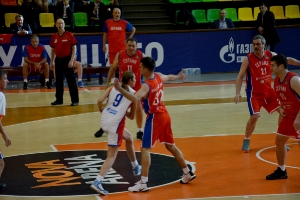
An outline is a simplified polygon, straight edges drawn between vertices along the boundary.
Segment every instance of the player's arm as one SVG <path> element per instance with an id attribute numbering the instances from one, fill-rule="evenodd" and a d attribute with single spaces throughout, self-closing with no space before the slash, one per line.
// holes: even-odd
<path id="1" fill-rule="evenodd" d="M 51 48 L 50 61 L 50 69 L 53 70 L 54 69 L 54 65 L 55 53 L 54 48 Z"/>
<path id="2" fill-rule="evenodd" d="M 249 64 L 248 57 L 244 57 L 239 73 L 236 80 L 236 90 L 235 103 L 238 103 L 240 98 L 241 98 L 241 94 L 240 93 L 241 89 L 244 76 L 248 68 Z"/>
<path id="3" fill-rule="evenodd" d="M 293 91 L 299 95 L 300 97 L 300 78 L 297 76 L 293 76 L 295 77 L 292 77 L 290 81 L 290 85 Z M 295 130 L 298 131 L 300 130 L 300 110 L 297 115 L 293 125 Z"/>
<path id="4" fill-rule="evenodd" d="M 118 66 L 119 53 L 117 53 L 115 57 L 112 65 L 110 66 L 108 74 L 106 83 L 106 87 L 108 87 L 110 83 L 111 80 L 115 74 L 116 71 Z"/>
<path id="5" fill-rule="evenodd" d="M 29 64 L 34 65 L 36 63 L 31 61 L 31 59 L 30 61 L 28 57 L 24 57 L 24 62 Z"/>
<path id="6" fill-rule="evenodd" d="M 107 50 L 106 49 L 107 35 L 107 34 L 105 31 L 103 34 L 103 51 L 105 54 Z"/>
<path id="7" fill-rule="evenodd" d="M 73 64 L 74 64 L 74 60 L 76 56 L 77 46 L 75 45 L 72 46 L 71 58 L 68 65 L 69 68 L 74 67 Z"/>
<path id="8" fill-rule="evenodd" d="M 108 88 L 107 88 L 98 100 L 97 102 L 99 111 L 102 112 L 102 105 L 105 99 L 108 97 L 111 90 L 113 86 L 112 86 Z"/>
<path id="9" fill-rule="evenodd" d="M 136 112 L 137 104 L 138 102 L 137 97 L 136 97 L 133 95 L 134 98 L 131 99 L 132 103 L 131 105 L 130 112 L 127 111 L 126 113 L 126 117 L 127 117 L 132 120 L 133 120 Z M 127 97 L 125 96 L 124 96 L 125 98 Z"/>
<path id="10" fill-rule="evenodd" d="M 181 71 L 176 75 L 171 75 L 173 74 L 168 75 L 164 75 L 164 74 L 158 72 L 157 74 L 163 79 L 163 82 L 168 81 L 180 80 L 184 80 L 185 79 L 187 75 L 185 74 L 184 74 L 183 70 Z"/>
<path id="11" fill-rule="evenodd" d="M 296 66 L 300 66 L 300 61 L 296 59 L 291 57 L 287 57 L 288 63 L 288 64 Z"/>
<path id="12" fill-rule="evenodd" d="M 136 29 L 133 27 L 128 37 L 128 38 L 132 38 L 135 33 Z"/>
<path id="13" fill-rule="evenodd" d="M 11 145 L 11 141 L 9 137 L 7 135 L 3 128 L 2 121 L 1 119 L 0 122 L 0 132 L 4 141 L 5 141 L 5 144 L 7 147 Z M 2 116 L 1 117 L 2 119 Z"/>

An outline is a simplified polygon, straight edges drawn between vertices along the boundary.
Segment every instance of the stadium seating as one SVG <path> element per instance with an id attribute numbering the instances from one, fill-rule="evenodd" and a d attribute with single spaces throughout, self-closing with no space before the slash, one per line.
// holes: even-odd
<path id="1" fill-rule="evenodd" d="M 217 2 L 219 0 L 200 0 L 203 2 Z"/>
<path id="2" fill-rule="evenodd" d="M 109 5 L 110 4 L 110 0 L 103 0 L 101 1 L 105 4 L 103 5 Z"/>
<path id="3" fill-rule="evenodd" d="M 213 22 L 214 20 L 219 19 L 219 15 L 220 9 L 208 9 L 207 12 L 207 19 L 209 22 Z"/>
<path id="4" fill-rule="evenodd" d="M 186 1 L 184 0 L 169 0 L 170 3 L 175 3 L 173 4 L 178 3 L 186 3 Z"/>
<path id="5" fill-rule="evenodd" d="M 87 26 L 88 24 L 87 13 L 83 12 L 77 12 L 72 15 L 74 15 L 75 25 L 75 26 L 79 27 L 77 26 Z"/>
<path id="6" fill-rule="evenodd" d="M 283 6 L 270 6 L 270 11 L 272 11 L 274 13 L 275 19 L 286 19 L 286 17 L 284 15 L 284 11 Z"/>
<path id="7" fill-rule="evenodd" d="M 41 27 L 54 27 L 55 23 L 54 21 L 54 17 L 53 13 L 40 13 L 39 16 L 40 23 Z"/>
<path id="8" fill-rule="evenodd" d="M 238 8 L 238 19 L 241 21 L 254 21 L 257 20 L 253 18 L 252 8 L 248 7 L 244 7 L 242 8 Z"/>
<path id="9" fill-rule="evenodd" d="M 201 2 L 201 0 L 186 0 L 186 2 L 191 3 L 197 2 Z"/>
<path id="10" fill-rule="evenodd" d="M 208 21 L 207 22 L 206 17 L 205 10 L 198 9 L 196 10 L 192 10 L 192 14 L 195 18 L 198 24 L 199 23 L 207 23 Z"/>
<path id="11" fill-rule="evenodd" d="M 15 16 L 19 14 L 17 13 L 6 13 L 4 14 L 5 22 L 5 26 L 9 28 L 11 23 L 15 23 Z"/>
<path id="12" fill-rule="evenodd" d="M 184 24 L 184 22 L 178 22 L 177 20 L 177 16 L 180 11 L 181 10 L 178 10 L 174 13 L 176 13 L 175 16 L 175 23 L 178 24 Z"/>
<path id="13" fill-rule="evenodd" d="M 236 8 L 226 8 L 224 9 L 226 12 L 226 18 L 231 18 L 231 19 L 233 22 L 240 21 L 237 16 Z"/>
<path id="14" fill-rule="evenodd" d="M 292 18 L 290 19 L 296 18 L 300 18 L 299 7 L 298 5 L 289 5 L 285 6 L 285 16 L 288 18 Z"/>

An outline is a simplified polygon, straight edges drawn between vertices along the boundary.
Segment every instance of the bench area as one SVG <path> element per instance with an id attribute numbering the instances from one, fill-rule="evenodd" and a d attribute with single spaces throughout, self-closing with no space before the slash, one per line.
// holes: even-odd
<path id="1" fill-rule="evenodd" d="M 109 69 L 109 67 L 105 66 L 95 67 L 91 67 L 91 65 L 88 65 L 88 67 L 83 68 L 83 74 L 87 75 L 87 81 L 90 82 L 91 80 L 91 74 L 99 74 L 99 83 L 102 84 L 103 82 L 103 75 L 108 73 Z M 12 67 L 2 66 L 1 69 L 3 69 L 8 72 L 8 77 L 19 76 L 23 76 L 22 71 L 22 67 L 20 66 L 16 67 Z M 38 73 L 32 73 L 31 71 L 30 75 L 41 75 Z M 50 73 L 50 77 L 53 77 L 53 74 L 51 70 Z M 50 79 L 51 81 L 51 78 Z"/>

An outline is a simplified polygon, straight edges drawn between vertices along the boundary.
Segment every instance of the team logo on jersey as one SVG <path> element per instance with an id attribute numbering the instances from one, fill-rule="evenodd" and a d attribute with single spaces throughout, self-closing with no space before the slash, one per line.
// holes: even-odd
<path id="1" fill-rule="evenodd" d="M 98 174 L 101 167 L 107 156 L 107 151 L 103 150 L 93 151 L 88 150 L 86 151 L 73 151 L 51 152 L 5 157 L 6 167 L 1 178 L 1 182 L 6 183 L 7 187 L 5 191 L 1 191 L 1 195 L 34 196 L 53 196 L 90 195 L 97 194 L 89 188 Z M 128 187 L 140 180 L 140 176 L 133 176 L 132 167 L 127 155 L 126 151 L 119 151 L 116 161 L 113 166 L 109 171 L 103 182 L 103 187 L 111 193 L 122 192 L 128 191 Z M 158 186 L 177 181 L 181 178 L 182 172 L 176 160 L 172 157 L 165 155 L 152 153 L 151 156 L 152 163 L 160 163 L 157 165 L 152 164 L 149 172 L 151 175 L 151 181 L 149 180 L 149 187 Z M 190 163 L 189 166 L 192 171 L 195 171 L 194 163 Z M 140 164 L 140 152 L 136 152 Z"/>

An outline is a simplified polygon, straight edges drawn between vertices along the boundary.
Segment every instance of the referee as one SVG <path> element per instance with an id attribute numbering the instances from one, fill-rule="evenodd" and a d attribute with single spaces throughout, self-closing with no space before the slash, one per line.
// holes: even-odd
<path id="1" fill-rule="evenodd" d="M 79 101 L 78 90 L 74 73 L 74 64 L 73 60 L 75 59 L 77 49 L 76 48 L 77 41 L 72 33 L 65 30 L 65 24 L 63 19 L 59 18 L 56 21 L 56 25 L 58 32 L 53 34 L 50 42 L 51 50 L 51 54 L 50 67 L 53 71 L 54 66 L 55 66 L 56 86 L 56 100 L 50 104 L 53 105 L 59 105 L 63 104 L 63 100 L 64 86 L 63 84 L 64 76 L 66 77 L 69 89 L 71 100 L 71 106 L 77 106 Z M 55 64 L 54 63 L 54 56 L 55 58 Z"/>

